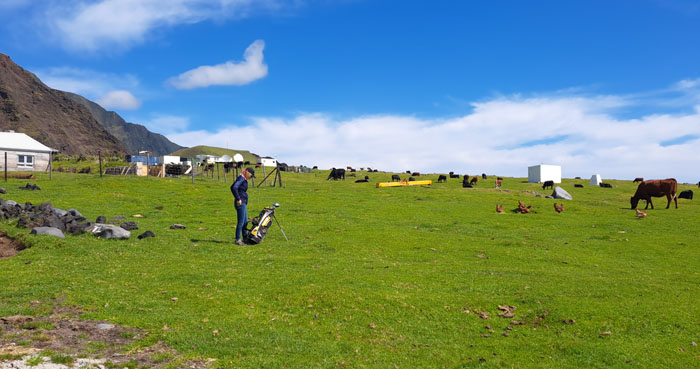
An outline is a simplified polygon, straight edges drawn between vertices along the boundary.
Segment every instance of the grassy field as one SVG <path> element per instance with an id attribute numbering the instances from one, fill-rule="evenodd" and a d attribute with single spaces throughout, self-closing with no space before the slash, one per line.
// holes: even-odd
<path id="1" fill-rule="evenodd" d="M 588 186 L 588 181 L 565 179 L 561 186 L 574 196 L 560 215 L 553 210 L 553 200 L 534 196 L 552 193 L 520 178 L 505 178 L 502 190 L 493 188 L 494 178 L 480 182 L 476 189 L 463 189 L 456 179 L 426 187 L 375 188 L 374 182 L 390 179 L 391 173 L 372 173 L 368 184 L 326 181 L 327 171 L 313 174 L 284 174 L 285 188 L 250 188 L 249 216 L 275 201 L 281 203 L 277 216 L 290 240 L 286 241 L 275 225 L 261 245 L 242 247 L 233 245 L 235 212 L 228 182 L 202 178 L 190 179 L 115 177 L 55 173 L 51 182 L 44 173 L 35 181 L 42 191 L 22 191 L 15 189 L 26 183 L 15 180 L 3 185 L 9 192 L 2 198 L 35 203 L 51 201 L 56 208 L 76 208 L 90 219 L 123 215 L 140 225 L 128 241 L 102 240 L 89 235 L 59 239 L 34 236 L 4 220 L 1 229 L 33 246 L 11 258 L 0 260 L 0 315 L 50 313 L 56 304 L 81 307 L 84 319 L 103 319 L 150 332 L 143 346 L 162 340 L 187 357 L 217 359 L 210 366 L 218 368 L 457 368 L 480 367 L 527 368 L 687 368 L 700 366 L 700 314 L 697 295 L 700 291 L 699 204 L 689 200 L 679 200 L 679 209 L 665 209 L 666 199 L 657 199 L 645 219 L 637 219 L 628 202 L 636 186 L 629 181 L 610 181 L 612 190 Z M 518 199 L 534 207 L 532 214 L 515 214 Z M 498 305 L 515 306 L 513 319 L 500 317 Z M 139 241 L 135 236 L 148 229 L 157 236 Z M 186 225 L 186 230 L 168 229 L 174 222 Z M 507 210 L 501 215 L 494 210 L 499 202 Z M 585 188 L 573 188 L 573 183 L 585 183 Z"/>

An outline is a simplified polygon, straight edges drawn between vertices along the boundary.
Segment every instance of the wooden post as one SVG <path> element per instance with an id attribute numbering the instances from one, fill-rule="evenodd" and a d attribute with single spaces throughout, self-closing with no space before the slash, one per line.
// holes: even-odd
<path id="1" fill-rule="evenodd" d="M 146 163 L 147 171 L 147 178 L 149 175 L 149 171 L 150 171 L 149 167 L 150 157 L 150 153 L 147 153 L 147 159 Z"/>
<path id="2" fill-rule="evenodd" d="M 4 174 L 5 182 L 7 182 L 7 152 L 5 152 L 4 159 Z"/>
<path id="3" fill-rule="evenodd" d="M 219 162 L 216 162 L 217 176 L 217 181 L 221 180 L 220 179 L 219 166 Z"/>
<path id="4" fill-rule="evenodd" d="M 100 177 L 104 176 L 103 175 L 102 170 L 103 172 L 102 161 L 101 151 L 98 150 L 99 163 L 100 171 Z"/>
<path id="5" fill-rule="evenodd" d="M 53 152 L 51 151 L 50 150 L 49 157 L 49 175 L 51 181 L 52 179 L 52 156 Z"/>
<path id="6" fill-rule="evenodd" d="M 194 173 L 195 169 L 194 162 L 194 158 L 191 158 L 191 181 L 193 185 L 194 183 Z"/>

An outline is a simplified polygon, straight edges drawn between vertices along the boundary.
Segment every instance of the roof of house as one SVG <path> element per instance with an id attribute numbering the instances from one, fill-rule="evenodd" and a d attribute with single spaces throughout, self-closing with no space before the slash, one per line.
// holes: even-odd
<path id="1" fill-rule="evenodd" d="M 39 152 L 43 152 L 47 153 L 52 152 L 57 152 L 57 150 L 47 147 L 38 141 L 23 133 L 9 132 L 0 132 L 0 150 L 24 151 Z"/>

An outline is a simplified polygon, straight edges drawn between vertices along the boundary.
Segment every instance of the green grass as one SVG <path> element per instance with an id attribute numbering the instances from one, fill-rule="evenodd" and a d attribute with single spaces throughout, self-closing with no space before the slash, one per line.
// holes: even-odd
<path id="1" fill-rule="evenodd" d="M 31 330 L 38 329 L 49 330 L 53 330 L 57 328 L 50 322 L 44 321 L 32 321 L 22 324 L 21 328 Z"/>
<path id="2" fill-rule="evenodd" d="M 33 245 L 14 257 L 0 261 L 0 315 L 48 313 L 37 301 L 57 301 L 82 308 L 85 319 L 106 320 L 149 331 L 144 346 L 162 340 L 187 357 L 217 359 L 211 366 L 225 368 L 395 368 L 539 367 L 544 368 L 623 368 L 699 367 L 700 350 L 690 342 L 700 342 L 697 296 L 700 289 L 699 204 L 680 199 L 679 209 L 665 209 L 665 199 L 658 199 L 646 218 L 637 220 L 628 202 L 636 186 L 628 181 L 609 181 L 614 189 L 589 187 L 586 180 L 564 180 L 562 186 L 574 196 L 560 215 L 553 211 L 552 200 L 534 196 L 530 191 L 550 194 L 520 178 L 505 178 L 502 190 L 493 189 L 493 179 L 481 181 L 475 190 L 462 189 L 460 180 L 424 187 L 376 188 L 372 184 L 326 181 L 327 171 L 314 174 L 282 174 L 286 188 L 250 188 L 249 216 L 275 201 L 282 204 L 276 213 L 290 240 L 286 242 L 275 225 L 262 245 L 241 247 L 233 245 L 235 213 L 228 183 L 204 178 L 190 179 L 111 177 L 55 173 L 51 182 L 45 174 L 35 181 L 43 190 L 30 192 L 14 190 L 22 181 L 8 182 L 6 199 L 39 203 L 50 200 L 58 208 L 76 208 L 88 218 L 123 215 L 140 225 L 128 241 L 101 240 L 88 235 L 58 239 L 31 236 L 12 222 L 1 221 L 0 229 Z M 517 306 L 513 319 L 499 318 L 498 305 Z M 533 206 L 533 214 L 514 214 L 518 199 Z M 389 180 L 391 173 L 370 173 L 371 181 Z M 147 229 L 157 237 L 139 240 L 135 237 Z M 169 230 L 174 222 L 186 225 L 187 230 Z M 504 205 L 505 214 L 494 212 L 498 203 Z M 585 183 L 585 188 L 574 188 L 572 183 Z M 525 325 L 510 325 L 512 319 Z"/>

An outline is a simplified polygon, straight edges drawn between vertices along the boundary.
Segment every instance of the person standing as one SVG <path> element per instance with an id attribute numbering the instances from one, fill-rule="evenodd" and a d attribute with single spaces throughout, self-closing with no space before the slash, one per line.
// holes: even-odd
<path id="1" fill-rule="evenodd" d="M 248 186 L 248 179 L 255 178 L 255 171 L 251 168 L 247 168 L 242 171 L 230 188 L 235 200 L 235 207 L 237 215 L 236 238 L 235 244 L 241 246 L 246 245 L 243 239 L 246 235 L 245 225 L 247 222 L 247 210 L 248 196 L 247 192 Z"/>

